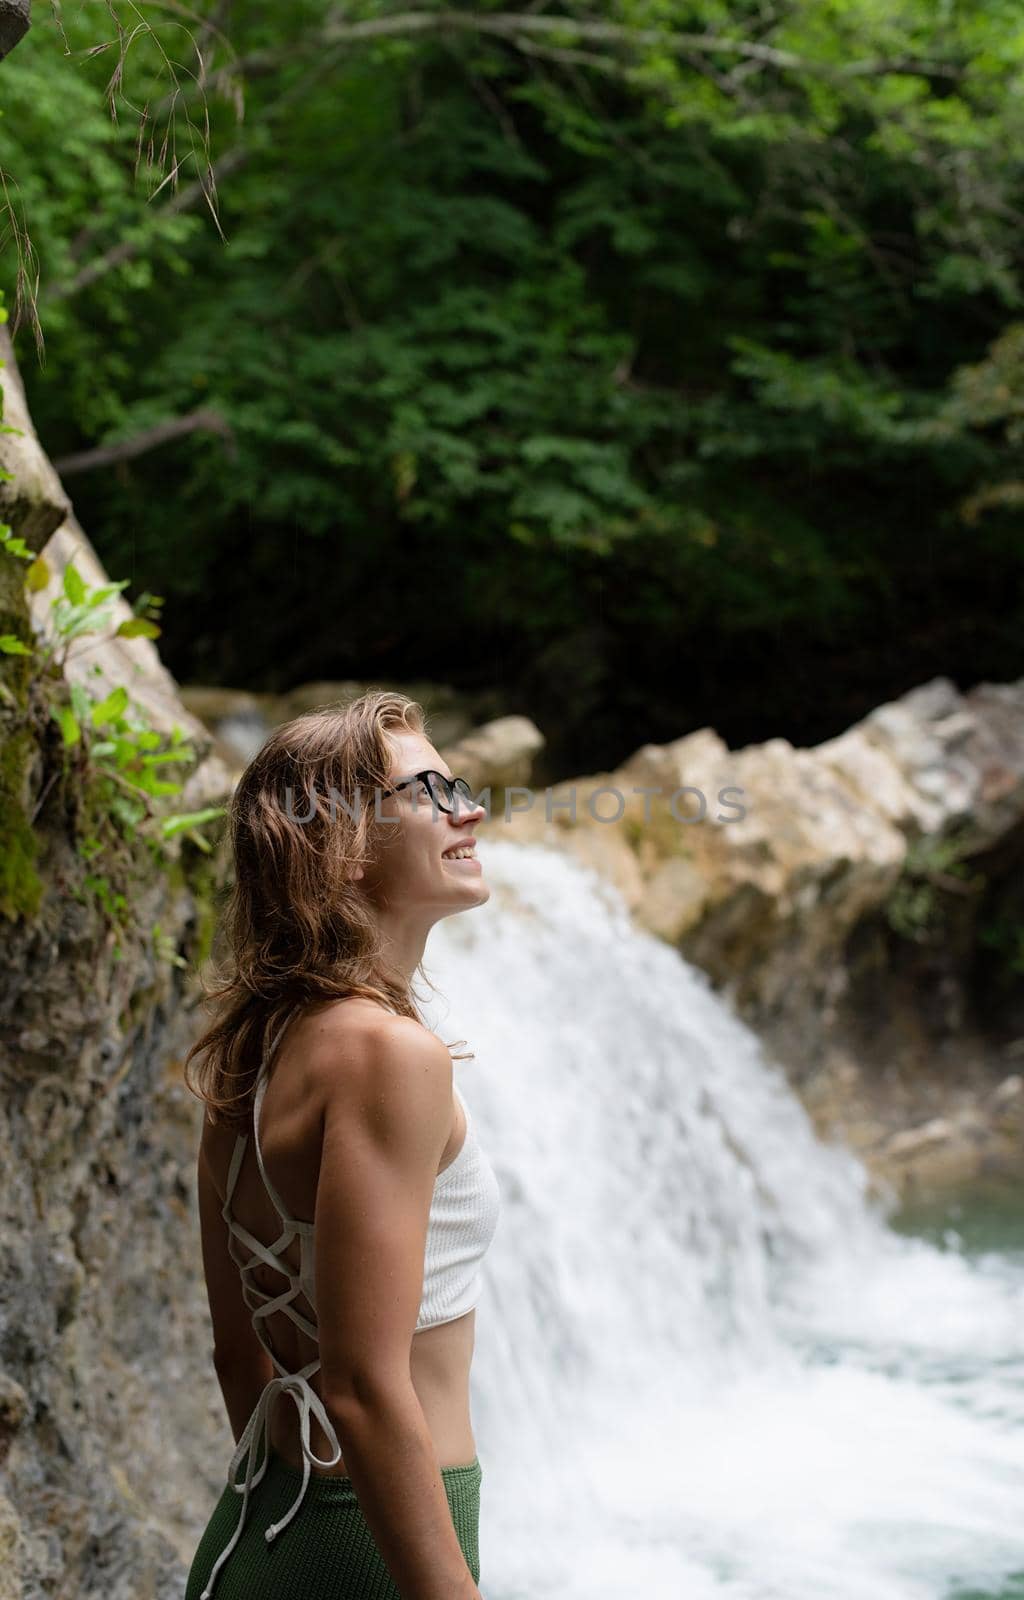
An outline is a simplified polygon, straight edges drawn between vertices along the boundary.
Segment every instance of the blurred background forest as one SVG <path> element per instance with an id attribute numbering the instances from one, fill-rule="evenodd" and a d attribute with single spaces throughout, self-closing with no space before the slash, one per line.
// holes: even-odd
<path id="1" fill-rule="evenodd" d="M 34 6 L 34 25 L 4 76 L 3 161 L 10 212 L 1 269 L 34 421 L 110 574 L 166 597 L 161 654 L 178 679 L 278 692 L 306 679 L 427 679 L 500 694 L 495 711 L 525 711 L 546 731 L 546 779 L 609 767 L 637 747 L 710 722 L 731 745 L 778 735 L 814 743 L 936 673 L 965 686 L 1024 673 L 1022 418 L 1024 414 L 1024 44 L 1018 8 L 1000 0 L 698 0 L 686 6 L 655 0 L 448 12 L 429 6 L 224 3 L 135 7 L 97 3 Z M 33 351 L 33 298 L 46 342 Z"/>

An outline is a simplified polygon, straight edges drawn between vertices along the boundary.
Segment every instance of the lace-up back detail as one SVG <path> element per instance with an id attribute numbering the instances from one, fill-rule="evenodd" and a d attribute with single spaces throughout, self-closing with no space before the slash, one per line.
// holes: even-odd
<path id="1" fill-rule="evenodd" d="M 244 1134 L 237 1137 L 228 1174 L 223 1213 L 229 1229 L 228 1250 L 240 1272 L 243 1296 L 252 1313 L 253 1328 L 275 1366 L 281 1369 L 266 1327 L 267 1321 L 275 1312 L 282 1311 L 309 1339 L 318 1340 L 317 1325 L 295 1303 L 302 1297 L 315 1314 L 314 1223 L 292 1217 L 266 1171 L 259 1138 L 259 1121 L 268 1077 L 261 1073 L 254 1100 L 253 1115 L 254 1144 L 261 1179 L 282 1223 L 282 1231 L 274 1242 L 268 1245 L 257 1239 L 236 1220 L 231 1211 L 231 1203 L 248 1141 Z M 270 1268 L 286 1280 L 286 1285 L 276 1294 L 269 1294 L 255 1280 L 253 1273 L 261 1265 Z M 297 1238 L 300 1246 L 300 1261 L 297 1273 L 284 1255 Z M 320 1362 L 310 1362 L 309 1376 L 319 1369 Z M 239 1253 L 239 1243 L 250 1253 L 247 1257 Z"/>

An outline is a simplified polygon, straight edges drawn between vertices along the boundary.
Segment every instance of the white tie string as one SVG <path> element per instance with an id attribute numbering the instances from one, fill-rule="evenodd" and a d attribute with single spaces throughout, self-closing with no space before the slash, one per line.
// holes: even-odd
<path id="1" fill-rule="evenodd" d="M 238 1524 L 230 1540 L 214 1564 L 200 1600 L 210 1600 L 217 1576 L 239 1541 L 245 1524 L 252 1487 L 262 1480 L 269 1461 L 272 1408 L 280 1394 L 288 1393 L 298 1410 L 303 1468 L 302 1484 L 290 1508 L 280 1520 L 267 1527 L 264 1536 L 268 1545 L 297 1513 L 306 1491 L 312 1467 L 330 1468 L 338 1464 L 342 1455 L 342 1448 L 322 1402 L 309 1383 L 308 1378 L 320 1364 L 314 1362 L 297 1373 L 275 1377 L 266 1384 L 239 1440 L 230 1463 L 228 1479 L 230 1486 L 243 1497 Z M 310 1415 L 312 1411 L 328 1439 L 333 1453 L 326 1459 L 319 1458 L 310 1446 Z M 264 1459 L 256 1471 L 259 1437 L 262 1429 L 264 1445 Z M 235 1475 L 245 1459 L 245 1480 L 239 1483 Z"/>

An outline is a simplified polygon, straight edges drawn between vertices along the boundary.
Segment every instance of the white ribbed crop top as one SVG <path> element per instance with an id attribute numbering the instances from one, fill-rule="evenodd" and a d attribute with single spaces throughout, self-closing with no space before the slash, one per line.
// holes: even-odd
<path id="1" fill-rule="evenodd" d="M 293 1304 L 302 1295 L 315 1315 L 314 1223 L 291 1216 L 266 1172 L 259 1137 L 259 1123 L 271 1059 L 294 1011 L 272 1039 L 260 1066 L 253 1106 L 253 1136 L 259 1171 L 270 1198 L 281 1219 L 282 1232 L 270 1246 L 257 1239 L 234 1218 L 230 1205 L 248 1141 L 247 1134 L 237 1135 L 228 1173 L 222 1214 L 228 1229 L 228 1250 L 240 1273 L 243 1297 L 251 1312 L 254 1331 L 278 1373 L 264 1388 L 238 1442 L 229 1467 L 228 1482 L 243 1497 L 238 1526 L 213 1567 L 200 1600 L 210 1600 L 218 1574 L 238 1542 L 244 1526 L 251 1488 L 262 1479 L 268 1465 L 272 1409 L 278 1397 L 287 1392 L 298 1409 L 304 1478 L 295 1501 L 281 1520 L 264 1531 L 268 1544 L 289 1523 L 301 1505 L 313 1466 L 328 1468 L 337 1465 L 343 1453 L 333 1425 L 309 1380 L 321 1368 L 318 1357 L 293 1374 L 282 1366 L 263 1327 L 267 1317 L 280 1310 L 311 1339 L 317 1340 L 317 1325 Z M 465 1138 L 456 1157 L 436 1177 L 430 1210 L 425 1249 L 423 1289 L 415 1332 L 460 1317 L 477 1305 L 482 1286 L 480 1266 L 500 1216 L 500 1194 L 494 1172 L 478 1141 L 469 1108 L 459 1095 L 466 1122 Z M 268 1294 L 252 1280 L 250 1273 L 259 1264 L 272 1268 L 288 1283 L 277 1295 Z M 327 1459 L 318 1458 L 310 1448 L 310 1415 L 318 1420 L 332 1451 Z M 301 1253 L 296 1272 L 281 1255 L 297 1237 Z M 261 1431 L 264 1439 L 264 1462 L 256 1469 Z M 245 1480 L 237 1482 L 237 1471 L 245 1461 Z M 250 1253 L 240 1255 L 239 1243 Z"/>

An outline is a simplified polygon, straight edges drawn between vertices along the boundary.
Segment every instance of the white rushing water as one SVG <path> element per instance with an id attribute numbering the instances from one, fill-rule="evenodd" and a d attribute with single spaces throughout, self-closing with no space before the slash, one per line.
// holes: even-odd
<path id="1" fill-rule="evenodd" d="M 489 904 L 438 924 L 428 943 L 426 969 L 439 991 L 422 1010 L 447 1042 L 465 1038 L 477 1056 L 455 1070 L 501 1184 L 504 1210 L 486 1265 L 473 1376 L 473 1418 L 483 1470 L 480 1588 L 486 1600 L 968 1600 L 1024 1596 L 1024 1259 L 964 1255 L 894 1233 L 867 1203 L 864 1169 L 846 1150 L 821 1144 L 784 1076 L 698 972 L 665 945 L 634 928 L 611 887 L 555 851 L 484 840 L 479 851 L 492 892 Z"/>

